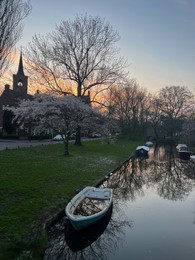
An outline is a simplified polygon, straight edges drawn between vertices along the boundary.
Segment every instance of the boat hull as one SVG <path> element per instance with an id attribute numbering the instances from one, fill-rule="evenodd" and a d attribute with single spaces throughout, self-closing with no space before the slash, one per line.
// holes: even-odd
<path id="1" fill-rule="evenodd" d="M 190 158 L 191 153 L 186 151 L 181 151 L 177 152 L 179 153 L 179 158 L 183 160 L 189 160 Z"/>
<path id="2" fill-rule="evenodd" d="M 178 152 L 178 157 L 183 160 L 189 160 L 192 152 L 191 152 L 186 144 L 178 144 L 176 147 L 176 148 Z"/>
<path id="3" fill-rule="evenodd" d="M 147 157 L 148 156 L 149 148 L 150 147 L 144 146 L 138 146 L 136 149 L 135 155 L 138 157 Z"/>
<path id="4" fill-rule="evenodd" d="M 112 204 L 111 206 L 105 215 L 97 222 L 93 225 L 89 226 L 89 227 L 80 231 L 76 230 L 72 225 L 68 219 L 65 226 L 65 236 L 66 242 L 70 249 L 74 252 L 80 251 L 81 250 L 87 247 L 98 239 L 105 230 L 111 218 L 112 212 Z"/>

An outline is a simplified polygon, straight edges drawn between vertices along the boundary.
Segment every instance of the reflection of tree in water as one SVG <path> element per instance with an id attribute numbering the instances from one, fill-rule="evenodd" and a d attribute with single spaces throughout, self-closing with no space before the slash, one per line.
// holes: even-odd
<path id="1" fill-rule="evenodd" d="M 132 159 L 124 164 L 105 181 L 102 186 L 106 186 L 114 189 L 114 200 L 117 201 L 117 200 L 124 201 L 131 199 L 129 200 L 134 200 L 137 195 L 141 196 L 143 195 L 143 191 L 142 186 L 143 186 L 145 182 L 144 177 L 142 173 L 142 169 L 144 169 L 146 161 L 137 159 Z"/>
<path id="2" fill-rule="evenodd" d="M 104 182 L 103 186 L 112 187 L 114 190 L 115 196 L 115 200 L 125 201 L 128 200 L 135 200 L 137 196 L 144 196 L 143 186 L 153 189 L 157 190 L 157 193 L 164 198 L 172 200 L 181 200 L 188 196 L 195 184 L 195 163 L 193 160 L 187 161 L 183 161 L 179 160 L 176 156 L 176 152 L 175 147 L 168 145 L 162 146 L 157 146 L 150 151 L 150 159 L 142 160 L 138 158 L 131 159 L 131 160 L 123 165 L 108 179 Z"/>
<path id="3" fill-rule="evenodd" d="M 153 165 L 150 170 L 151 172 L 151 181 L 155 186 L 159 195 L 167 199 L 174 200 L 182 200 L 187 197 L 193 188 L 195 184 L 195 180 L 194 167 L 193 162 L 189 161 L 181 161 L 176 157 L 175 148 L 171 146 L 167 146 L 163 149 L 166 153 L 165 157 L 164 155 L 165 160 L 158 160 L 159 157 L 157 153 L 162 151 L 157 147 L 154 153 L 154 161 Z"/>
<path id="4" fill-rule="evenodd" d="M 114 206 L 113 213 L 108 225 L 103 232 L 103 234 L 98 237 L 95 241 L 90 244 L 90 240 L 85 242 L 88 243 L 87 247 L 77 250 L 71 249 L 68 245 L 68 240 L 66 244 L 65 230 L 67 223 L 64 217 L 59 223 L 52 227 L 49 233 L 49 240 L 50 242 L 46 250 L 44 260 L 55 259 L 64 259 L 68 260 L 77 259 L 89 260 L 102 259 L 107 259 L 106 256 L 108 252 L 112 252 L 118 248 L 120 243 L 123 242 L 124 232 L 125 228 L 133 226 L 131 225 L 133 224 L 126 220 L 124 215 L 117 211 Z M 93 227 L 82 231 L 85 232 L 94 232 L 96 227 Z M 86 235 L 82 236 L 81 234 L 81 240 L 91 236 Z M 96 224 L 96 225 L 98 229 L 98 224 Z"/>
<path id="5" fill-rule="evenodd" d="M 154 161 L 163 162 L 169 161 L 175 158 L 176 152 L 176 148 L 174 146 L 168 145 L 155 145 L 153 149 L 152 148 L 152 153 L 149 154 L 152 156 L 150 156 Z"/>

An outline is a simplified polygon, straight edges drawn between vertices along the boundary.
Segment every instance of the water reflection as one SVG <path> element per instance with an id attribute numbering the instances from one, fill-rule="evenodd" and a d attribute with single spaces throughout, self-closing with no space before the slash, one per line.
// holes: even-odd
<path id="1" fill-rule="evenodd" d="M 195 172 L 194 166 L 192 162 L 188 160 L 183 161 L 176 157 L 176 153 L 174 148 L 170 146 L 165 146 L 164 160 L 159 160 L 159 158 L 162 159 L 161 150 L 157 148 L 154 152 L 154 162 L 150 170 L 155 174 L 151 176 L 151 182 L 156 185 L 157 190 L 159 195 L 165 198 L 172 200 L 182 200 L 187 197 L 192 190 L 194 186 L 194 182 Z"/>
<path id="2" fill-rule="evenodd" d="M 45 253 L 44 259 L 64 259 L 68 260 L 73 259 L 93 260 L 98 259 L 107 259 L 106 255 L 109 251 L 110 253 L 118 247 L 119 247 L 120 241 L 124 239 L 124 231 L 128 228 L 132 228 L 133 223 L 125 218 L 125 217 L 121 212 L 114 209 L 114 214 L 112 214 L 113 208 L 112 206 L 110 209 L 101 221 L 90 227 L 81 231 L 76 231 L 68 220 L 64 218 L 61 222 L 52 227 L 48 234 L 49 238 L 49 243 Z"/>
<path id="3" fill-rule="evenodd" d="M 98 222 L 94 225 L 84 230 L 78 231 L 74 229 L 69 220 L 67 220 L 65 227 L 65 239 L 67 244 L 72 251 L 75 252 L 82 250 L 90 245 L 100 237 L 101 235 L 105 230 L 110 220 L 112 213 L 113 204 L 111 207 L 103 218 Z"/>
<path id="4" fill-rule="evenodd" d="M 194 162 L 189 160 L 183 161 L 176 157 L 175 149 L 171 146 L 156 146 L 150 153 L 150 158 L 145 160 L 139 158 L 135 158 L 128 162 L 127 162 L 104 183 L 103 186 L 112 187 L 117 195 L 116 200 L 134 200 L 138 196 L 144 196 L 144 192 L 143 189 L 144 185 L 151 187 L 156 190 L 161 197 L 166 198 L 172 200 L 181 200 L 188 196 L 194 186 L 195 170 L 195 166 Z"/>
<path id="5" fill-rule="evenodd" d="M 188 229 L 188 244 L 182 243 L 181 247 L 187 248 L 185 253 L 189 255 L 189 260 L 193 254 L 195 246 L 195 237 L 190 237 L 191 227 L 187 226 L 186 222 L 181 222 L 183 226 L 183 230 L 176 225 L 177 219 L 176 215 L 172 223 L 169 218 L 161 231 L 159 224 L 154 228 L 155 223 L 146 222 L 142 229 L 137 226 L 135 231 L 135 225 L 142 218 L 147 222 L 147 216 L 143 214 L 148 214 L 146 205 L 151 205 L 155 208 L 161 208 L 173 210 L 173 214 L 176 214 L 172 206 L 169 202 L 184 202 L 195 190 L 195 160 L 181 161 L 176 155 L 175 148 L 170 146 L 156 146 L 150 149 L 149 158 L 134 158 L 128 161 L 110 175 L 111 176 L 102 183 L 102 187 L 114 188 L 113 212 L 109 214 L 97 230 L 95 227 L 81 234 L 75 233 L 70 226 L 65 232 L 65 227 L 67 228 L 66 220 L 64 219 L 54 227 L 51 231 L 50 243 L 46 252 L 44 259 L 85 259 L 89 260 L 100 259 L 116 259 L 113 252 L 119 257 L 122 248 L 126 246 L 126 255 L 123 259 L 129 259 L 130 252 L 134 259 L 152 259 L 152 252 L 150 256 L 144 254 L 149 249 L 144 249 L 145 241 L 151 242 L 151 248 L 154 245 L 153 259 L 170 259 L 165 257 L 166 250 L 160 251 L 155 243 L 156 240 L 152 240 L 156 235 L 155 230 L 159 229 L 159 237 L 169 248 L 170 244 L 177 239 L 172 233 L 168 234 L 174 223 L 176 231 L 181 230 L 183 238 L 182 241 L 187 239 L 184 234 Z M 166 217 L 166 212 L 159 215 L 155 210 L 156 218 L 152 221 L 165 221 Z M 181 252 L 177 253 L 173 245 L 172 254 L 172 259 L 183 259 Z M 167 225 L 167 240 L 166 242 L 160 237 Z M 195 215 L 195 203 L 194 198 L 189 202 L 193 204 L 191 214 Z M 136 247 L 142 241 L 143 249 L 136 251 Z M 137 208 L 141 209 L 146 206 L 146 210 L 139 214 Z M 183 205 L 182 203 L 180 215 L 186 214 L 186 210 L 182 210 Z M 187 215 L 187 221 L 194 224 L 194 217 L 189 221 L 189 216 Z M 137 200 L 145 202 L 136 204 Z M 133 248 L 127 244 L 131 241 Z M 148 194 L 153 194 L 147 199 Z M 168 238 L 173 236 L 173 241 Z M 72 232 L 67 233 L 68 229 Z M 141 258 L 136 255 L 139 253 Z M 161 206 L 158 206 L 160 202 Z M 143 243 L 142 239 L 145 239 Z"/>

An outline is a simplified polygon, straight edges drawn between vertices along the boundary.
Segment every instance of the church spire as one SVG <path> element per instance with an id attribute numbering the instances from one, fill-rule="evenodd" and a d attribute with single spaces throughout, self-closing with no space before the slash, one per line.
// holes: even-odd
<path id="1" fill-rule="evenodd" d="M 24 75 L 23 65 L 22 54 L 22 50 L 20 53 L 20 58 L 19 63 L 18 70 L 17 74 L 22 75 Z"/>
<path id="2" fill-rule="evenodd" d="M 23 63 L 22 54 L 22 50 L 20 53 L 20 58 L 18 67 L 18 71 L 17 74 L 13 74 L 13 90 L 17 92 L 18 93 L 20 93 L 21 97 L 22 98 L 23 98 L 27 95 L 28 85 L 28 75 L 27 77 L 24 73 Z"/>

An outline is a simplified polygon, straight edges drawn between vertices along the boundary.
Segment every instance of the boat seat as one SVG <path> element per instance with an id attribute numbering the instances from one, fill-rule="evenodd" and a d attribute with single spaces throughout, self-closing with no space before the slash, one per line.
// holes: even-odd
<path id="1" fill-rule="evenodd" d="M 95 191 L 90 191 L 92 192 L 88 192 L 85 194 L 86 198 L 93 199 L 100 199 L 104 200 L 109 199 L 109 194 L 108 192 L 104 192 L 103 194 L 103 192 Z"/>

